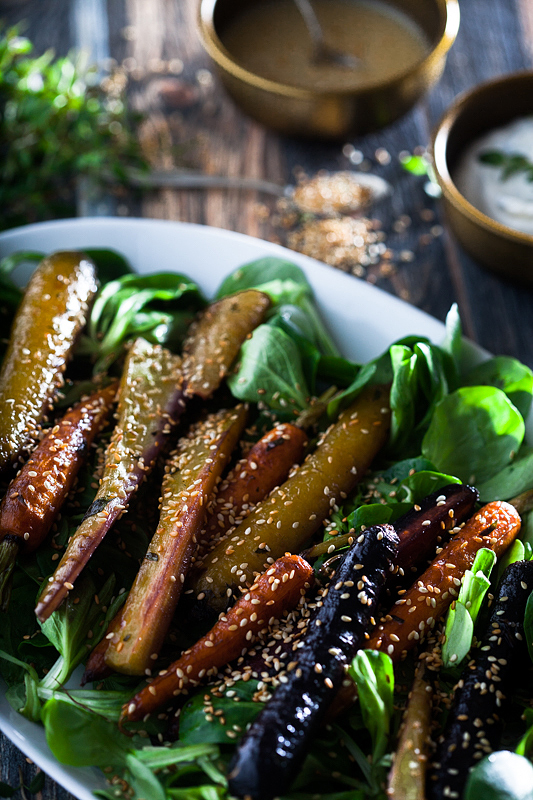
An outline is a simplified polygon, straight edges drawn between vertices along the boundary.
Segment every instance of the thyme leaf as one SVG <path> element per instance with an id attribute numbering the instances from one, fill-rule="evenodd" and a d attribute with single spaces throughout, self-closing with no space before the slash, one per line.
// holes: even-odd
<path id="1" fill-rule="evenodd" d="M 486 151 L 479 154 L 478 159 L 481 163 L 500 168 L 501 172 L 501 180 L 504 181 L 517 174 L 524 174 L 528 182 L 533 182 L 533 162 L 526 156 L 520 153 L 507 153 L 503 151 L 495 149 Z"/>

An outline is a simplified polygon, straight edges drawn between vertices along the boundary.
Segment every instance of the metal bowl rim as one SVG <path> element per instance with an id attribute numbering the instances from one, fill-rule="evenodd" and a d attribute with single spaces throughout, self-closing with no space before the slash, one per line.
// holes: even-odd
<path id="1" fill-rule="evenodd" d="M 498 88 L 504 84 L 529 78 L 533 84 L 533 70 L 522 70 L 481 83 L 457 96 L 453 103 L 447 109 L 436 127 L 432 139 L 431 149 L 436 177 L 444 196 L 457 210 L 461 212 L 472 221 L 480 225 L 487 230 L 511 241 L 533 247 L 533 235 L 522 232 L 500 223 L 480 211 L 466 199 L 456 186 L 449 171 L 447 159 L 447 149 L 449 136 L 456 122 L 475 96 L 492 88 Z"/>
<path id="2" fill-rule="evenodd" d="M 446 56 L 457 36 L 460 20 L 459 0 L 434 0 L 443 17 L 444 25 L 441 37 L 425 58 L 406 71 L 388 81 L 367 86 L 363 89 L 352 88 L 335 90 L 317 90 L 305 89 L 263 78 L 239 65 L 223 44 L 216 31 L 213 20 L 215 7 L 219 0 L 201 0 L 199 8 L 199 32 L 205 49 L 219 67 L 235 78 L 256 88 L 279 95 L 308 101 L 318 97 L 328 98 L 337 97 L 362 96 L 400 84 L 408 77 L 419 72 L 423 72 Z"/>

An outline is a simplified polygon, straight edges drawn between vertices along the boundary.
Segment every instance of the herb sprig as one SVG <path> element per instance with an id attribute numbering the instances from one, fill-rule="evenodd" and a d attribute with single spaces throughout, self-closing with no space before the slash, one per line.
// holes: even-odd
<path id="1" fill-rule="evenodd" d="M 533 182 L 533 162 L 526 156 L 520 153 L 508 153 L 496 149 L 483 152 L 478 157 L 479 161 L 490 166 L 499 167 L 501 171 L 501 180 L 504 181 L 515 175 L 523 173 L 528 182 Z"/>
<path id="2" fill-rule="evenodd" d="M 69 56 L 55 60 L 52 49 L 37 57 L 32 56 L 33 45 L 28 39 L 20 36 L 16 26 L 0 34 L 0 229 L 57 217 L 72 216 L 75 212 L 75 193 L 77 180 L 84 176 L 98 184 L 104 179 L 116 185 L 125 184 L 128 168 L 146 168 L 134 130 L 138 117 L 128 110 L 125 99 L 125 81 L 108 78 L 104 83 L 106 91 L 98 81 L 95 70 L 85 66 L 81 57 Z"/>

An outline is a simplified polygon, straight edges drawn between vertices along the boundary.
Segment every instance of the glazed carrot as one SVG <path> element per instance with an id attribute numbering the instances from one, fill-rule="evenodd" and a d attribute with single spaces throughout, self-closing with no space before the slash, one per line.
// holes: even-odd
<path id="1" fill-rule="evenodd" d="M 275 559 L 287 551 L 298 552 L 315 533 L 334 506 L 353 490 L 388 437 L 389 423 L 388 387 L 372 386 L 362 392 L 354 403 L 341 414 L 337 422 L 328 429 L 314 452 L 306 458 L 301 467 L 239 524 L 229 539 L 221 542 L 209 553 L 195 582 L 194 589 L 201 602 L 213 610 L 222 611 L 228 603 L 227 589 L 253 581 L 254 574 L 263 571 L 267 557 Z"/>
<path id="2" fill-rule="evenodd" d="M 241 655 L 243 649 L 249 646 L 256 634 L 297 604 L 303 590 L 309 586 L 313 572 L 311 566 L 299 556 L 287 554 L 277 560 L 236 603 L 226 614 L 221 616 L 210 632 L 188 650 L 163 673 L 158 676 L 122 708 L 122 722 L 139 720 L 168 703 L 183 690 L 196 685 L 204 678 L 217 673 L 218 669 Z"/>
<path id="3" fill-rule="evenodd" d="M 44 259 L 33 273 L 14 321 L 9 343 L 0 374 L 0 473 L 30 448 L 37 437 L 39 426 L 61 384 L 68 357 L 79 332 L 85 323 L 90 302 L 97 289 L 96 272 L 92 261 L 79 252 L 58 252 Z"/>
<path id="4" fill-rule="evenodd" d="M 210 306 L 202 312 L 198 320 L 191 325 L 189 334 L 183 346 L 183 371 L 185 378 L 187 396 L 197 395 L 205 399 L 217 389 L 236 357 L 244 341 L 261 322 L 271 302 L 267 294 L 251 289 L 224 298 Z"/>
<path id="5" fill-rule="evenodd" d="M 484 547 L 492 549 L 499 558 L 516 538 L 521 526 L 520 516 L 514 507 L 505 502 L 495 501 L 486 505 L 465 523 L 464 527 L 452 538 L 417 581 L 402 595 L 382 622 L 375 630 L 365 646 L 370 649 L 374 648 L 387 652 L 396 663 L 409 651 L 416 646 L 433 627 L 459 593 L 460 582 L 466 570 L 471 568 L 478 550 Z M 355 684 L 342 688 L 333 702 L 329 716 L 334 717 L 352 704 L 357 695 Z"/>
<path id="6" fill-rule="evenodd" d="M 421 660 L 418 665 L 403 720 L 393 764 L 388 778 L 387 797 L 393 800 L 425 800 L 426 796 L 425 788 L 428 757 L 431 738 L 431 721 L 432 701 L 434 689 L 432 682 L 427 678 L 425 662 Z"/>
<path id="7" fill-rule="evenodd" d="M 303 429 L 290 423 L 279 423 L 253 445 L 246 457 L 241 460 L 220 486 L 205 526 L 201 544 L 210 546 L 214 539 L 220 539 L 238 519 L 248 516 L 257 504 L 286 479 L 293 466 L 302 460 L 307 442 L 307 435 Z"/>
<path id="8" fill-rule="evenodd" d="M 105 655 L 109 645 L 109 641 L 115 632 L 119 629 L 122 609 L 119 610 L 109 625 L 106 634 L 92 651 L 86 663 L 84 672 L 80 682 L 82 686 L 89 682 L 99 681 L 111 675 L 113 671 L 105 662 Z"/>
<path id="9" fill-rule="evenodd" d="M 120 627 L 110 641 L 104 660 L 114 670 L 128 674 L 143 675 L 157 657 L 167 632 L 182 591 L 187 573 L 197 546 L 197 536 L 205 519 L 207 505 L 246 423 L 247 413 L 243 404 L 233 409 L 220 411 L 194 426 L 187 436 L 181 439 L 167 466 L 162 488 L 161 513 L 159 523 L 121 613 Z"/>
<path id="10" fill-rule="evenodd" d="M 533 586 L 533 561 L 517 561 L 507 567 L 500 582 L 488 626 L 480 642 L 480 647 L 473 650 L 469 662 L 462 672 L 460 681 L 455 688 L 453 703 L 437 747 L 427 789 L 428 800 L 444 800 L 461 797 L 467 776 L 482 757 L 499 748 L 504 728 L 504 720 L 511 701 L 510 697 L 529 663 L 524 626 L 526 608 Z M 526 794 L 531 795 L 531 784 Z"/>
<path id="11" fill-rule="evenodd" d="M 41 621 L 47 619 L 73 587 L 74 582 L 114 522 L 121 516 L 133 494 L 151 469 L 184 405 L 182 394 L 181 360 L 162 347 L 137 339 L 128 353 L 119 389 L 118 421 L 106 454 L 104 471 L 97 494 L 80 526 L 70 540 L 64 555 L 38 600 L 36 614 Z"/>
<path id="12" fill-rule="evenodd" d="M 367 646 L 385 651 L 396 661 L 414 647 L 435 624 L 458 594 L 461 580 L 466 570 L 471 568 L 478 550 L 484 547 L 492 549 L 499 558 L 515 539 L 520 529 L 521 521 L 518 512 L 509 504 L 499 500 L 486 505 L 465 523 L 464 527 L 452 538 L 412 587 L 398 600 L 385 620 L 372 635 Z"/>
<path id="13" fill-rule="evenodd" d="M 46 537 L 59 511 L 71 488 L 93 440 L 105 421 L 116 394 L 117 384 L 115 383 L 96 392 L 67 412 L 42 440 L 9 486 L 0 506 L 0 604 L 5 600 L 4 587 L 9 580 L 19 548 L 26 553 L 33 552 Z"/>
<path id="14" fill-rule="evenodd" d="M 287 671 L 284 681 L 279 683 L 267 704 L 249 727 L 237 747 L 228 767 L 228 789 L 231 797 L 271 800 L 286 795 L 302 764 L 312 737 L 316 734 L 331 702 L 346 678 L 346 672 L 358 650 L 365 646 L 365 636 L 374 623 L 380 596 L 384 589 L 387 575 L 394 561 L 399 539 L 391 525 L 377 525 L 369 528 L 352 545 L 336 568 L 327 589 L 322 595 L 315 616 L 303 634 L 293 655 L 297 668 Z"/>

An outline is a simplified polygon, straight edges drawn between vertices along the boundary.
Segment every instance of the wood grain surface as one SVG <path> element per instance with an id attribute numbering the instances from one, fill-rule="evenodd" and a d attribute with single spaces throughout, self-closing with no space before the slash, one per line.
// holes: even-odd
<path id="1" fill-rule="evenodd" d="M 384 131 L 340 144 L 311 143 L 281 138 L 247 119 L 229 100 L 214 75 L 196 32 L 197 0 L 108 0 L 110 52 L 129 75 L 132 103 L 149 115 L 142 129 L 143 146 L 154 167 L 188 166 L 213 174 L 263 178 L 283 184 L 292 183 L 301 170 L 311 175 L 320 169 L 347 169 L 352 167 L 344 143 L 361 152 L 374 170 L 395 185 L 391 201 L 377 211 L 392 257 L 385 267 L 371 267 L 365 278 L 443 320 L 452 302 L 458 301 L 466 334 L 493 353 L 513 355 L 533 367 L 533 290 L 511 285 L 487 272 L 465 254 L 448 231 L 438 203 L 424 194 L 423 179 L 406 174 L 399 164 L 398 153 L 425 146 L 440 115 L 458 93 L 488 78 L 533 66 L 533 3 L 529 0 L 461 0 L 461 28 L 439 85 L 410 114 Z M 249 191 L 222 190 L 164 191 L 147 194 L 140 203 L 122 203 L 117 212 L 213 225 L 272 240 L 284 239 L 272 221 L 275 199 Z M 25 31 L 36 43 L 38 51 L 52 47 L 64 54 L 73 42 L 70 0 L 0 0 L 0 16 L 9 24 L 25 19 Z M 20 777 L 27 786 L 37 770 L 10 742 L 0 735 L 0 781 L 18 787 Z M 66 800 L 72 796 L 47 778 L 38 800 Z"/>

